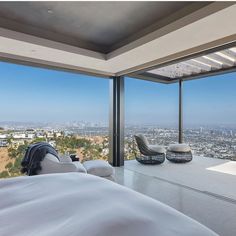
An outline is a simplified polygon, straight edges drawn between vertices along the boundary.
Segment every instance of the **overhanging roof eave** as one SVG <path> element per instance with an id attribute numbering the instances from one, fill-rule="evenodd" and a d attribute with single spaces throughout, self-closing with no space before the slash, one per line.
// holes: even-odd
<path id="1" fill-rule="evenodd" d="M 236 72 L 236 66 L 233 66 L 233 67 L 221 69 L 222 70 L 212 71 L 195 75 L 182 77 L 174 79 L 171 79 L 167 77 L 161 76 L 157 76 L 147 72 L 139 74 L 135 74 L 135 73 L 129 75 L 130 77 L 154 82 L 159 83 L 168 84 L 177 83 L 179 80 L 186 81 L 198 79 L 215 76 L 217 75 L 229 73 Z"/>
<path id="2" fill-rule="evenodd" d="M 229 43 L 197 53 L 182 57 L 175 60 L 170 61 L 154 66 L 144 69 L 146 70 L 137 71 L 133 73 L 129 74 L 129 76 L 140 79 L 148 80 L 150 81 L 168 84 L 178 82 L 176 81 L 182 80 L 184 81 L 189 80 L 198 79 L 221 74 L 228 73 L 236 71 L 236 41 L 234 41 Z"/>
<path id="3" fill-rule="evenodd" d="M 236 72 L 236 66 L 232 66 L 234 67 L 226 68 L 216 71 L 212 71 L 205 73 L 203 73 L 196 75 L 183 77 L 178 79 L 174 79 L 171 83 L 173 83 L 177 82 L 181 79 L 182 81 L 186 81 L 198 79 L 202 79 L 203 78 L 215 76 L 228 73 Z"/>
<path id="4" fill-rule="evenodd" d="M 170 78 L 158 75 L 151 74 L 146 72 L 138 74 L 134 73 L 130 74 L 127 76 L 134 78 L 144 80 L 160 83 L 168 84 L 172 81 L 171 80 Z"/>

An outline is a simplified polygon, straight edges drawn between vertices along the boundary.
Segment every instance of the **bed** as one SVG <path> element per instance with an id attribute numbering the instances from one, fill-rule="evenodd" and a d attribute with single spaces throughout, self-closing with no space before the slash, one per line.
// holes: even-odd
<path id="1" fill-rule="evenodd" d="M 33 176 L 26 176 L 0 180 L 0 235 L 5 236 L 111 236 L 182 236 L 214 236 L 216 234 L 204 226 L 179 212 L 157 201 L 129 189 L 107 180 L 94 176 L 77 173 L 52 174 Z"/>

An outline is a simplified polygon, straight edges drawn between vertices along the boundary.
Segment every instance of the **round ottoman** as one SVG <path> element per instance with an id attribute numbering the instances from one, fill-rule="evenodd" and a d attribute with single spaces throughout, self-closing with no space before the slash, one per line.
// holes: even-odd
<path id="1" fill-rule="evenodd" d="M 192 154 L 190 146 L 187 144 L 181 143 L 183 144 L 173 144 L 169 145 L 167 150 L 166 157 L 169 161 L 177 163 L 181 163 L 190 162 L 192 159 Z"/>

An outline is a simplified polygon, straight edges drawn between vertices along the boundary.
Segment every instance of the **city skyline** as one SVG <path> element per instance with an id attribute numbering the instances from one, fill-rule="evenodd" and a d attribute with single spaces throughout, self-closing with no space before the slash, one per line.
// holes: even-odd
<path id="1" fill-rule="evenodd" d="M 2 112 L 0 121 L 29 122 L 60 122 L 85 121 L 99 123 L 108 123 L 109 105 L 109 80 L 105 79 L 78 74 L 19 65 L 1 62 L 0 64 L 1 82 L 0 95 Z M 186 126 L 199 124 L 200 125 L 224 125 L 235 125 L 236 107 L 235 101 L 236 97 L 235 89 L 236 85 L 236 73 L 220 75 L 205 79 L 186 82 L 184 84 L 184 123 Z M 128 78 L 125 78 L 125 116 L 126 124 L 156 124 L 161 126 L 166 125 L 177 126 L 178 120 L 178 84 L 173 84 L 167 85 Z"/>

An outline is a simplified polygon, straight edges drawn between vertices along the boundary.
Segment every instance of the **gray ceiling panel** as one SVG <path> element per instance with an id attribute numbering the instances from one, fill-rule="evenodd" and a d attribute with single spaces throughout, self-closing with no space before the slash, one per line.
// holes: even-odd
<path id="1" fill-rule="evenodd" d="M 213 54 L 208 55 L 208 57 L 214 60 L 218 61 L 223 65 L 228 66 L 230 67 L 234 65 L 234 61 L 230 60 L 226 57 L 223 56 L 225 55 L 218 55 L 217 53 L 213 53 Z"/>
<path id="2" fill-rule="evenodd" d="M 160 67 L 160 66 L 156 69 L 149 70 L 145 73 L 146 79 L 149 75 L 152 79 L 156 76 L 164 76 L 163 80 L 166 80 L 169 84 L 171 81 L 176 82 L 176 80 L 184 78 L 185 79 L 194 78 L 198 78 L 202 76 L 200 75 L 205 75 L 209 76 L 211 73 L 214 74 L 218 72 L 220 73 L 230 71 L 236 70 L 236 47 L 231 47 L 223 50 L 216 51 L 213 53 L 206 54 L 205 52 L 203 56 L 197 56 L 194 58 L 182 60 L 181 62 L 172 63 L 166 66 Z"/>
<path id="3" fill-rule="evenodd" d="M 234 60 L 235 63 L 236 61 L 236 52 L 235 52 L 232 50 L 228 49 L 221 52 L 222 53 L 227 56 L 233 60 Z"/>
<path id="4" fill-rule="evenodd" d="M 215 70 L 220 69 L 222 68 L 222 64 L 215 61 L 209 57 L 208 56 L 204 56 L 202 57 L 196 58 L 195 60 L 199 62 L 203 63 L 209 66 L 211 66 L 211 70 Z"/>
<path id="5" fill-rule="evenodd" d="M 198 68 L 202 71 L 200 72 L 206 72 L 211 70 L 211 66 L 207 65 L 196 60 L 192 59 L 193 60 L 188 60 L 184 62 L 188 64 L 189 64 Z"/>
<path id="6" fill-rule="evenodd" d="M 152 30 L 159 27 L 158 22 L 163 21 L 167 18 L 186 8 L 192 9 L 192 11 L 197 10 L 211 2 L 200 3 L 186 2 L 152 2 L 144 1 L 124 2 L 114 1 L 102 2 L 62 1 L 63 2 L 55 1 L 37 1 L 9 2 L 5 2 L 0 2 L 0 27 L 2 27 L 41 37 L 47 38 L 52 40 L 59 41 L 81 47 L 99 51 L 106 53 L 112 48 L 113 50 L 117 45 L 121 46 L 124 40 L 127 44 L 130 37 L 134 40 L 134 35 L 143 36 L 141 32 L 145 30 L 145 34 L 150 33 L 147 29 L 151 26 L 155 26 Z M 178 17 L 183 17 L 183 12 Z M 169 20 L 166 24 L 170 23 Z"/>

